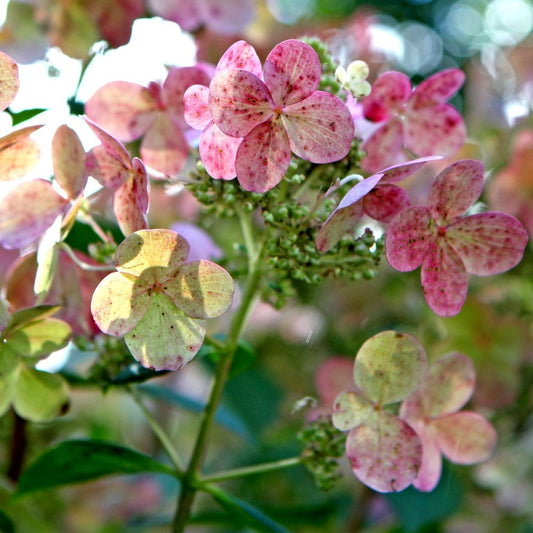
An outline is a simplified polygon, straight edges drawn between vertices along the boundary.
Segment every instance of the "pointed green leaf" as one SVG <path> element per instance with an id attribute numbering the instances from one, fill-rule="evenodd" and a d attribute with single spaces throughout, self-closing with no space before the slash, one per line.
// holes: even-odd
<path id="1" fill-rule="evenodd" d="M 88 440 L 73 440 L 63 442 L 43 454 L 21 474 L 17 491 L 18 496 L 35 491 L 53 488 L 69 484 L 82 482 L 113 474 L 134 474 L 148 472 L 156 472 L 174 475 L 173 470 L 148 456 L 128 448 L 100 441 Z"/>
<path id="2" fill-rule="evenodd" d="M 198 351 L 202 345 L 206 329 L 205 320 L 189 318 L 176 308 L 172 301 L 165 295 L 161 293 L 154 293 L 151 297 L 150 304 L 146 313 L 134 329 L 125 335 L 125 340 L 134 358 L 144 366 L 156 370 L 177 370 L 190 361 Z"/>
<path id="3" fill-rule="evenodd" d="M 234 284 L 233 280 L 227 271 L 218 265 L 208 260 L 199 260 L 182 265 L 174 276 L 164 288 L 164 292 L 170 297 L 177 307 L 189 317 L 198 318 L 212 318 L 224 313 L 232 303 L 234 291 Z"/>
<path id="4" fill-rule="evenodd" d="M 6 339 L 7 345 L 15 352 L 21 355 L 29 357 L 43 357 L 66 346 L 71 335 L 71 328 L 67 323 L 59 319 L 53 318 L 47 318 L 26 325 L 9 334 Z"/>
<path id="5" fill-rule="evenodd" d="M 61 376 L 37 370 L 33 368 L 29 368 L 24 365 L 20 365 L 16 382 L 14 386 L 13 397 L 13 406 L 18 415 L 28 420 L 39 422 L 51 420 L 60 415 L 65 413 L 69 405 L 68 387 L 66 382 Z"/>
<path id="6" fill-rule="evenodd" d="M 381 405 L 397 402 L 402 400 L 419 387 L 427 371 L 428 364 L 425 352 L 422 346 L 413 336 L 392 331 L 384 331 L 372 337 L 365 342 L 357 354 L 354 369 L 355 385 L 371 400 Z"/>

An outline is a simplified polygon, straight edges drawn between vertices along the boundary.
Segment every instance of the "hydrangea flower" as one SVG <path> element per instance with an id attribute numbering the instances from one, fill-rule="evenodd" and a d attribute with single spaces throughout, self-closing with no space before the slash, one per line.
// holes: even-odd
<path id="1" fill-rule="evenodd" d="M 190 361 L 201 347 L 206 331 L 206 319 L 218 316 L 227 310 L 233 300 L 234 286 L 232 278 L 223 268 L 207 260 L 187 261 L 189 246 L 185 239 L 171 230 L 154 229 L 139 231 L 131 234 L 117 247 L 114 257 L 117 271 L 106 276 L 97 287 L 91 300 L 91 309 L 95 322 L 102 331 L 113 336 L 124 336 L 125 341 L 133 356 L 143 366 L 157 370 L 177 370 Z"/>
<path id="2" fill-rule="evenodd" d="M 318 250 L 324 252 L 332 248 L 344 234 L 353 229 L 365 214 L 381 222 L 388 222 L 403 209 L 410 205 L 410 200 L 407 192 L 395 183 L 409 176 L 418 170 L 426 163 L 441 158 L 438 156 L 432 156 L 389 167 L 357 183 L 348 191 L 317 233 L 316 244 Z"/>
<path id="3" fill-rule="evenodd" d="M 402 211 L 391 221 L 386 232 L 385 247 L 387 260 L 394 269 L 404 272 L 413 270 L 421 266 L 421 281 L 426 301 L 432 310 L 440 316 L 452 316 L 460 311 L 467 296 L 468 284 L 468 273 L 483 276 L 498 274 L 512 268 L 521 260 L 528 238 L 527 233 L 520 222 L 511 215 L 497 212 L 483 212 L 467 216 L 466 212 L 482 193 L 484 168 L 482 162 L 471 160 L 460 160 L 447 167 L 438 175 L 431 188 L 427 206 L 413 206 Z"/>
<path id="4" fill-rule="evenodd" d="M 446 102 L 460 87 L 464 80 L 464 73 L 457 69 L 448 69 L 435 74 L 418 85 L 413 92 L 410 80 L 405 74 L 395 71 L 385 72 L 373 83 L 371 94 L 362 100 L 365 119 L 380 123 L 380 127 L 363 143 L 362 148 L 368 154 L 362 161 L 362 168 L 371 172 L 377 172 L 382 168 L 407 160 L 403 150 L 404 146 L 418 156 L 440 155 L 447 156 L 456 152 L 464 143 L 466 132 L 463 120 L 459 112 Z"/>
<path id="5" fill-rule="evenodd" d="M 289 39 L 277 45 L 269 54 L 263 66 L 264 81 L 254 74 L 245 70 L 233 69 L 224 70 L 215 76 L 210 84 L 209 105 L 215 123 L 226 134 L 235 137 L 244 137 L 237 150 L 235 163 L 237 178 L 244 189 L 256 192 L 267 192 L 281 181 L 290 163 L 291 151 L 300 157 L 315 163 L 326 163 L 340 160 L 348 154 L 354 132 L 354 127 L 350 112 L 340 99 L 330 93 L 318 90 L 321 76 L 321 65 L 317 53 L 308 45 L 299 40 Z"/>
<path id="6" fill-rule="evenodd" d="M 473 464 L 481 462 L 489 458 L 496 443 L 497 436 L 493 427 L 482 415 L 469 411 L 458 412 L 470 398 L 474 390 L 475 378 L 475 369 L 470 359 L 461 353 L 455 352 L 443 356 L 432 364 L 423 385 L 403 402 L 400 409 L 400 417 L 413 427 L 422 440 L 423 448 L 422 464 L 412 486 L 423 491 L 432 491 L 440 477 L 442 465 L 442 455 L 454 463 L 463 464 Z"/>
<path id="7" fill-rule="evenodd" d="M 199 147 L 200 157 L 208 174 L 216 179 L 232 179 L 236 177 L 235 161 L 237 150 L 243 138 L 229 136 L 222 132 L 214 122 L 208 105 L 209 95 L 209 89 L 204 85 L 194 84 L 186 90 L 184 96 L 184 118 L 191 127 L 203 130 L 200 136 Z M 246 42 L 242 40 L 233 44 L 222 56 L 215 69 L 215 75 L 226 69 L 234 68 L 246 70 L 259 77 L 262 75 L 261 63 L 254 48 Z"/>
<path id="8" fill-rule="evenodd" d="M 184 108 L 183 97 L 185 90 L 193 84 L 208 84 L 210 77 L 202 67 L 194 67 L 170 68 L 167 77 L 162 85 L 152 82 L 147 88 L 131 82 L 115 81 L 108 83 L 96 91 L 85 104 L 85 112 L 89 118 L 122 142 L 130 142 L 142 137 L 140 154 L 145 164 L 165 174 L 174 176 L 180 172 L 184 165 L 188 156 L 189 146 L 184 134 L 188 126 L 183 117 Z"/>
<path id="9" fill-rule="evenodd" d="M 422 458 L 422 442 L 412 427 L 402 419 L 388 412 L 385 406 L 404 400 L 420 386 L 427 371 L 427 359 L 424 349 L 414 337 L 393 331 L 384 331 L 370 338 L 361 346 L 354 363 L 353 374 L 356 390 L 339 394 L 334 403 L 332 422 L 337 429 L 349 432 L 346 443 L 346 453 L 355 475 L 364 483 L 376 491 L 383 492 L 401 491 L 411 484 L 417 476 Z"/>

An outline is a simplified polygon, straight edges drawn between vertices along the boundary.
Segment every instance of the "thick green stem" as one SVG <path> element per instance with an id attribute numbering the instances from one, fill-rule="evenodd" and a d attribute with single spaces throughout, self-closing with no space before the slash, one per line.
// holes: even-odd
<path id="1" fill-rule="evenodd" d="M 239 341 L 254 303 L 257 299 L 262 273 L 261 264 L 263 257 L 264 245 L 256 251 L 249 248 L 250 258 L 250 267 L 246 287 L 239 307 L 235 313 L 219 362 L 217 366 L 209 399 L 203 414 L 198 434 L 188 467 L 182 479 L 182 488 L 173 525 L 173 532 L 184 532 L 196 494 L 198 478 L 206 452 L 215 416 Z M 246 217 L 243 213 L 240 218 L 247 245 L 251 245 L 253 241 L 246 221 Z"/>

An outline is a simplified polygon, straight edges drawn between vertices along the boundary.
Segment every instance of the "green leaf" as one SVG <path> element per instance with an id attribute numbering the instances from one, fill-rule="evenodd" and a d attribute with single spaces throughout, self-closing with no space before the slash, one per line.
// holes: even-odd
<path id="1" fill-rule="evenodd" d="M 32 109 L 29 109 L 14 113 L 10 109 L 9 112 L 12 118 L 12 122 L 13 126 L 15 126 L 38 115 L 38 114 L 42 113 L 47 110 L 44 108 L 36 108 Z"/>
<path id="2" fill-rule="evenodd" d="M 65 413 L 69 405 L 69 400 L 68 387 L 66 381 L 59 375 L 37 370 L 33 368 L 29 368 L 21 364 L 19 367 L 17 379 L 14 385 L 13 396 L 13 406 L 18 415 L 25 419 L 37 422 L 52 420 L 58 416 Z"/>
<path id="3" fill-rule="evenodd" d="M 13 521 L 11 519 L 4 511 L 0 510 L 0 532 L 3 533 L 15 533 L 15 525 Z"/>
<path id="4" fill-rule="evenodd" d="M 257 355 L 254 347 L 244 339 L 240 339 L 236 350 L 228 376 L 230 380 L 243 372 L 251 368 L 256 359 Z M 212 364 L 217 364 L 221 356 L 220 351 L 215 347 L 205 342 L 198 353 L 197 357 L 206 357 Z M 224 336 L 215 335 L 215 337 L 223 341 Z"/>
<path id="5" fill-rule="evenodd" d="M 258 508 L 223 491 L 217 487 L 210 486 L 205 488 L 208 493 L 234 517 L 239 517 L 246 523 L 258 531 L 264 532 L 281 533 L 289 533 L 289 530 L 284 527 L 267 516 Z"/>
<path id="6" fill-rule="evenodd" d="M 383 331 L 367 340 L 360 349 L 356 357 L 354 368 L 354 378 L 356 386 L 371 400 L 380 405 L 401 401 L 420 386 L 427 371 L 428 365 L 425 352 L 421 344 L 413 336 L 392 331 Z"/>
<path id="7" fill-rule="evenodd" d="M 5 333 L 13 331 L 29 323 L 49 317 L 56 313 L 61 307 L 57 305 L 41 305 L 15 311 L 11 316 L 11 321 L 6 329 Z"/>
<path id="8" fill-rule="evenodd" d="M 43 357 L 66 346 L 72 333 L 69 325 L 62 320 L 54 318 L 48 318 L 46 319 L 32 322 L 21 327 L 7 336 L 6 341 L 7 345 L 15 352 L 23 356 L 30 357 Z"/>
<path id="9" fill-rule="evenodd" d="M 108 475 L 117 474 L 135 474 L 149 472 L 165 473 L 174 476 L 174 471 L 169 467 L 147 456 L 129 448 L 94 440 L 72 440 L 63 442 L 43 454 L 22 473 L 16 494 L 21 495 L 40 490 L 48 489 L 70 484 L 84 482 Z"/>

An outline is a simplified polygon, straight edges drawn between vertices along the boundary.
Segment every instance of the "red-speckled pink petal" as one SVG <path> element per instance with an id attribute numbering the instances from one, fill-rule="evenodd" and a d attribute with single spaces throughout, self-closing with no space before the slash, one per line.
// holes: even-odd
<path id="1" fill-rule="evenodd" d="M 97 90 L 94 94 L 85 104 L 85 112 L 89 118 L 122 142 L 130 142 L 142 136 L 154 120 L 157 103 L 150 91 L 143 86 L 133 83 L 121 81 L 115 81 L 107 84 Z"/>
<path id="2" fill-rule="evenodd" d="M 279 183 L 285 174 L 290 163 L 290 156 L 289 142 L 286 131 L 279 120 L 258 125 L 242 141 L 237 151 L 236 162 L 236 169 L 238 181 L 245 190 L 256 192 L 265 192 L 271 189 Z"/>
<path id="3" fill-rule="evenodd" d="M 400 212 L 397 216 L 393 218 L 386 232 L 385 243 L 386 256 L 390 265 L 397 270 L 404 272 L 413 270 L 421 266 L 430 244 L 434 238 L 429 211 L 425 206 L 415 206 Z"/>
<path id="4" fill-rule="evenodd" d="M 4 147 L 0 147 L 0 167 L 2 170 L 0 177 L 0 182 L 7 181 L 13 181 L 25 176 L 30 171 L 40 162 L 40 149 L 38 143 L 30 137 L 25 136 L 21 136 L 19 140 L 8 144 Z M 0 142 L 2 144 L 3 137 Z"/>
<path id="5" fill-rule="evenodd" d="M 415 89 L 408 103 L 408 107 L 414 110 L 419 110 L 420 108 L 437 105 L 446 101 L 457 92 L 464 82 L 466 76 L 460 69 L 452 68 L 437 73 L 420 83 Z"/>
<path id="6" fill-rule="evenodd" d="M 405 74 L 394 71 L 382 73 L 372 85 L 372 89 L 370 94 L 362 100 L 363 110 L 364 117 L 369 121 L 378 122 L 389 119 L 401 110 L 408 100 L 412 93 L 412 88 L 410 80 Z"/>
<path id="7" fill-rule="evenodd" d="M 250 44 L 243 40 L 240 40 L 229 47 L 220 59 L 215 70 L 215 75 L 224 70 L 232 68 L 240 69 L 248 71 L 260 78 L 262 75 L 262 68 L 260 60 L 254 48 Z"/>
<path id="8" fill-rule="evenodd" d="M 206 72 L 200 67 L 192 66 L 194 67 L 179 67 L 170 69 L 163 84 L 162 91 L 162 100 L 165 108 L 165 112 L 173 122 L 183 128 L 187 126 L 184 117 L 184 103 L 183 99 L 185 91 L 192 85 L 209 85 L 210 78 Z"/>
<path id="9" fill-rule="evenodd" d="M 103 144 L 95 147 L 86 154 L 85 162 L 87 173 L 105 187 L 116 189 L 123 185 L 125 181 L 129 179 L 132 172 L 131 163 L 127 166 L 112 153 L 106 150 Z"/>
<path id="10" fill-rule="evenodd" d="M 265 62 L 263 75 L 265 82 L 271 93 L 273 100 L 277 105 L 286 106 L 300 101 L 310 96 L 318 87 L 321 76 L 321 65 L 318 56 L 311 46 L 301 41 L 294 39 L 289 39 L 278 44 L 269 54 Z"/>
<path id="11" fill-rule="evenodd" d="M 433 312 L 440 316 L 453 316 L 459 313 L 466 299 L 468 288 L 468 275 L 460 258 L 453 249 L 449 246 L 444 238 L 439 238 L 437 242 L 432 242 L 422 264 L 421 281 L 426 301 Z"/>
<path id="12" fill-rule="evenodd" d="M 135 179 L 130 179 L 124 183 L 121 187 L 116 190 L 113 203 L 113 209 L 119 226 L 125 237 L 134 232 L 148 228 L 146 217 L 141 205 L 138 204 L 139 190 L 139 184 Z"/>
<path id="13" fill-rule="evenodd" d="M 363 143 L 362 148 L 366 153 L 366 155 L 361 162 L 361 167 L 368 172 L 379 172 L 384 168 L 404 163 L 407 159 L 403 151 L 403 125 L 401 121 L 397 119 L 393 119 L 385 124 L 377 130 Z"/>
<path id="14" fill-rule="evenodd" d="M 127 167 L 131 167 L 131 158 L 128 152 L 121 142 L 111 135 L 97 124 L 93 122 L 85 116 L 85 121 L 100 141 L 105 149 L 107 151 L 122 163 L 123 166 Z"/>
<path id="15" fill-rule="evenodd" d="M 363 207 L 366 214 L 372 218 L 385 223 L 390 222 L 398 213 L 410 206 L 410 199 L 408 193 L 402 188 L 393 184 L 381 183 L 363 199 Z"/>
<path id="16" fill-rule="evenodd" d="M 67 194 L 70 199 L 74 199 L 82 192 L 87 180 L 85 173 L 85 153 L 82 144 L 74 130 L 63 124 L 56 131 L 52 140 L 52 153 L 54 173 L 55 179 L 61 187 Z"/>
<path id="17" fill-rule="evenodd" d="M 346 453 L 354 473 L 358 479 L 371 488 L 379 492 L 398 492 L 408 487 L 416 477 L 422 461 L 422 444 L 420 439 L 413 429 L 404 421 L 384 411 L 381 411 L 374 416 L 373 425 L 366 422 L 351 430 L 346 441 Z"/>
<path id="18" fill-rule="evenodd" d="M 433 420 L 431 424 L 436 430 L 436 442 L 446 458 L 455 463 L 462 464 L 475 464 L 486 460 L 491 456 L 497 440 L 497 434 L 492 425 L 481 415 L 474 412 L 464 411 Z"/>
<path id="19" fill-rule="evenodd" d="M 393 183 L 404 179 L 417 171 L 428 162 L 437 161 L 442 159 L 442 156 L 429 156 L 420 158 L 391 166 L 380 171 L 384 175 L 382 182 L 385 183 Z"/>
<path id="20" fill-rule="evenodd" d="M 236 174 L 235 161 L 238 148 L 243 138 L 231 137 L 221 132 L 214 122 L 212 122 L 202 133 L 200 138 L 199 149 L 201 159 L 209 175 L 214 178 L 228 180 L 235 178 Z"/>
<path id="21" fill-rule="evenodd" d="M 323 91 L 315 91 L 311 96 L 295 104 L 287 106 L 281 116 L 290 140 L 291 150 L 300 157 L 315 163 L 326 163 L 336 161 L 343 158 L 348 154 L 354 134 L 353 120 L 347 107 L 338 97 Z"/>
<path id="22" fill-rule="evenodd" d="M 447 240 L 461 258 L 467 271 L 472 274 L 483 276 L 498 274 L 514 267 L 522 260 L 523 253 L 528 241 L 528 234 L 522 224 L 514 217 L 505 213 L 493 212 L 484 212 L 460 219 L 446 229 Z"/>
<path id="23" fill-rule="evenodd" d="M 140 150 L 141 156 L 146 165 L 155 169 L 169 176 L 176 176 L 183 168 L 188 157 L 189 147 L 187 142 L 180 128 L 169 119 L 167 115 L 160 113 L 153 125 L 143 138 Z"/>
<path id="24" fill-rule="evenodd" d="M 184 118 L 188 125 L 199 130 L 203 130 L 212 120 L 211 113 L 208 106 L 209 90 L 206 86 L 196 84 L 189 87 L 184 94 Z"/>
<path id="25" fill-rule="evenodd" d="M 484 167 L 480 161 L 470 160 L 460 160 L 445 168 L 437 177 L 432 185 L 428 200 L 428 205 L 433 219 L 441 226 L 452 223 L 467 211 L 470 206 L 478 199 L 482 191 Z"/>
<path id="26" fill-rule="evenodd" d="M 3 52 L 0 52 L 0 111 L 2 111 L 8 107 L 15 97 L 19 89 L 19 75 L 17 63 L 9 56 Z"/>
<path id="27" fill-rule="evenodd" d="M 454 108 L 446 103 L 437 106 L 424 108 L 417 110 L 411 110 L 406 116 L 404 131 L 405 145 L 414 153 L 421 156 L 427 156 L 432 154 L 447 156 L 452 155 L 458 151 L 464 143 L 466 138 L 466 128 L 461 114 Z"/>
<path id="28" fill-rule="evenodd" d="M 266 122 L 273 116 L 271 96 L 265 84 L 255 75 L 247 71 L 235 69 L 229 69 L 223 71 L 214 77 L 210 85 L 209 106 L 214 121 L 221 130 L 228 135 L 236 137 L 243 137 L 259 124 Z"/>

